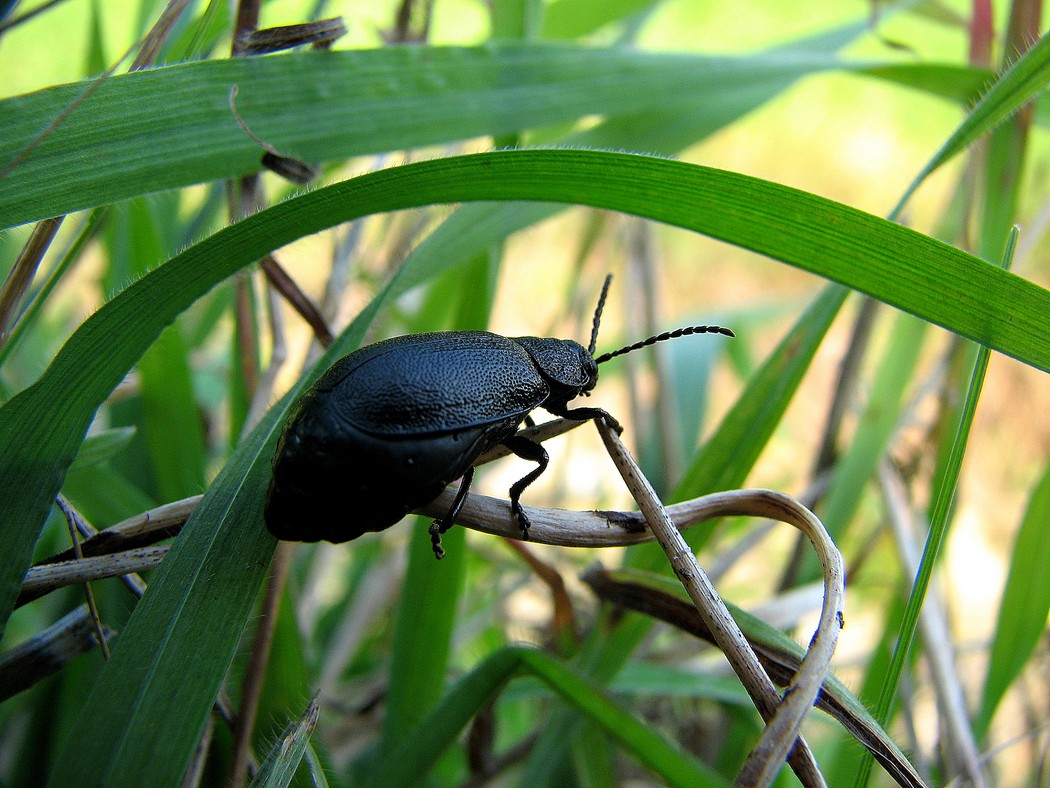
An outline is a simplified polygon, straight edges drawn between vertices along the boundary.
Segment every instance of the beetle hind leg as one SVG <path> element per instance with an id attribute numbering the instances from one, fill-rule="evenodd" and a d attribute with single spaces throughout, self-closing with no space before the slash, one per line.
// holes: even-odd
<path id="1" fill-rule="evenodd" d="M 530 523 L 529 519 L 520 504 L 520 497 L 524 490 L 545 471 L 549 462 L 549 455 L 541 445 L 521 436 L 512 436 L 503 442 L 503 445 L 520 458 L 538 463 L 538 467 L 512 485 L 510 489 L 510 497 L 512 512 L 512 516 L 516 518 L 521 529 L 523 540 L 527 540 Z"/>
<path id="2" fill-rule="evenodd" d="M 441 546 L 441 536 L 454 525 L 470 488 L 475 470 L 472 465 L 463 475 L 460 485 L 452 504 L 445 516 L 438 520 L 434 520 L 428 530 L 431 537 L 432 546 L 435 556 L 439 560 L 444 557 L 445 552 Z"/>

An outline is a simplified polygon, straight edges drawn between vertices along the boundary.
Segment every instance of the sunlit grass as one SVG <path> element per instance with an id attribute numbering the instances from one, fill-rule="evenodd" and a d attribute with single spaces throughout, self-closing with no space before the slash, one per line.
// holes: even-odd
<path id="1" fill-rule="evenodd" d="M 617 276 L 598 342 L 601 351 L 680 324 L 717 322 L 733 327 L 739 338 L 712 351 L 701 340 L 664 349 L 670 378 L 642 355 L 607 371 L 587 404 L 604 406 L 626 423 L 625 438 L 664 492 L 695 462 L 713 479 L 719 462 L 739 486 L 775 488 L 804 498 L 817 481 L 832 484 L 815 507 L 833 529 L 851 572 L 838 673 L 874 709 L 884 667 L 871 658 L 885 629 L 894 634 L 910 580 L 890 536 L 884 473 L 896 474 L 907 491 L 921 550 L 930 501 L 969 372 L 964 353 L 947 366 L 952 334 L 928 325 L 909 334 L 894 310 L 882 308 L 845 405 L 838 462 L 814 480 L 814 461 L 860 305 L 854 295 L 814 345 L 797 387 L 748 412 L 767 429 L 751 466 L 735 453 L 711 459 L 698 438 L 718 440 L 739 401 L 753 394 L 758 371 L 821 292 L 836 262 L 796 247 L 796 266 L 820 259 L 816 274 L 680 229 L 578 207 L 518 230 L 526 205 L 457 225 L 452 206 L 366 218 L 329 320 L 337 333 L 363 314 L 399 269 L 417 271 L 419 285 L 396 295 L 340 342 L 344 348 L 394 334 L 486 324 L 497 333 L 585 338 L 598 285 L 609 270 Z M 298 547 L 279 618 L 253 746 L 260 757 L 320 686 L 321 719 L 312 740 L 334 785 L 376 778 L 375 752 L 389 753 L 435 703 L 467 703 L 464 720 L 483 708 L 488 685 L 479 679 L 447 694 L 457 678 L 494 663 L 515 676 L 513 644 L 535 645 L 545 681 L 512 681 L 496 703 L 496 755 L 524 746 L 495 779 L 553 784 L 569 773 L 623 779 L 643 773 L 637 742 L 597 747 L 574 713 L 616 732 L 640 719 L 661 753 L 660 779 L 710 767 L 732 780 L 761 731 L 759 719 L 710 689 L 717 661 L 691 637 L 612 616 L 577 578 L 587 564 L 633 562 L 638 548 L 587 550 L 525 545 L 569 586 L 579 640 L 565 631 L 548 585 L 498 538 L 452 532 L 453 558 L 433 563 L 421 524 L 404 524 L 342 547 Z M 55 764 L 57 781 L 79 764 L 74 722 L 92 720 L 98 779 L 177 777 L 199 737 L 201 720 L 222 677 L 236 707 L 258 613 L 254 606 L 273 547 L 257 518 L 282 402 L 270 411 L 265 434 L 242 438 L 244 365 L 268 369 L 274 347 L 262 278 L 241 292 L 255 300 L 250 319 L 235 314 L 232 277 L 177 319 L 178 341 L 155 347 L 137 369 L 109 357 L 154 332 L 150 307 L 111 301 L 102 314 L 140 316 L 124 325 L 113 319 L 96 358 L 65 358 L 70 377 L 42 378 L 49 400 L 32 403 L 33 391 L 0 408 L 0 427 L 25 426 L 6 448 L 8 511 L 26 511 L 37 486 L 23 483 L 12 451 L 59 446 L 50 426 L 91 420 L 92 409 L 70 416 L 89 395 L 102 405 L 88 435 L 127 424 L 138 432 L 62 489 L 97 528 L 211 485 L 209 500 L 162 568 L 145 575 L 156 593 L 140 605 L 113 579 L 94 583 L 104 624 L 127 635 L 104 670 L 95 651 L 36 688 L 0 705 L 0 729 L 9 746 L 0 779 L 10 785 Z M 985 775 L 996 785 L 1024 785 L 1037 778 L 1046 731 L 1045 642 L 1026 644 L 1020 679 L 1004 661 L 989 661 L 1007 575 L 1040 567 L 1013 555 L 1014 541 L 1047 464 L 1050 424 L 1045 372 L 993 353 L 959 479 L 948 537 L 933 586 L 948 615 L 950 643 L 916 642 L 917 659 L 887 730 L 935 785 L 961 769 L 936 750 L 945 725 L 928 675 L 929 649 L 955 650 L 958 676 L 947 679 L 968 702 L 961 724 L 984 754 L 1015 736 L 1023 742 L 993 757 Z M 965 117 L 963 106 L 859 74 L 821 71 L 792 84 L 771 85 L 748 106 L 723 110 L 729 100 L 757 89 L 745 76 L 725 78 L 706 103 L 669 91 L 663 106 L 681 114 L 654 121 L 657 105 L 610 134 L 601 146 L 678 155 L 685 161 L 761 178 L 883 216 Z M 227 224 L 225 206 L 196 185 L 175 194 L 140 196 L 110 211 L 104 228 L 25 327 L 0 369 L 0 403 L 27 389 L 88 316 L 141 274 Z M 127 0 L 114 4 L 66 3 L 0 38 L 0 100 L 87 76 L 119 57 L 155 20 L 155 5 Z M 632 43 L 647 51 L 751 54 L 865 18 L 867 2 L 708 4 L 681 1 L 656 4 Z M 745 545 L 757 522 L 724 523 L 699 552 L 702 565 L 720 571 L 742 543 L 740 556 L 717 581 L 724 597 L 745 606 L 787 606 L 783 627 L 807 643 L 819 594 L 793 604 L 781 584 L 810 577 L 804 563 L 790 580 L 796 535 L 781 525 L 757 545 Z M 899 222 L 969 252 L 981 247 L 979 216 L 957 217 L 980 201 L 988 164 L 980 153 L 959 156 L 921 185 Z M 634 508 L 590 426 L 550 445 L 551 471 L 527 492 L 528 505 Z M 846 48 L 847 60 L 965 64 L 968 29 L 919 15 L 899 14 Z M 1014 271 L 1045 286 L 1047 134 L 1038 125 L 1029 135 L 1022 174 L 996 188 L 1019 197 L 1020 244 Z M 1014 320 L 1037 326 L 1025 297 L 1044 298 L 1018 282 L 996 317 L 975 321 L 961 300 L 998 304 L 1001 294 L 957 291 L 960 304 L 934 305 L 972 336 L 1005 343 L 1036 365 L 1050 342 L 1010 339 Z M 485 150 L 491 138 L 448 136 L 438 120 L 419 151 L 390 150 L 380 129 L 371 150 L 389 150 L 386 157 L 330 158 L 323 185 L 403 162 Z M 311 299 L 322 302 L 342 229 L 297 240 L 277 255 Z M 444 729 L 396 766 L 439 785 L 469 778 L 459 729 Z M 862 752 L 841 729 L 820 718 L 804 730 L 831 785 L 850 784 Z M 435 5 L 431 44 L 484 44 L 490 29 L 487 7 L 463 0 Z M 296 386 L 312 360 L 310 331 L 285 304 L 287 359 L 263 407 Z M 60 591 L 15 612 L 6 630 L 5 649 L 41 631 L 83 599 Z M 391 2 L 342 11 L 350 31 L 336 49 L 381 47 L 399 4 Z M 863 237 L 843 246 L 848 282 L 922 310 L 923 286 L 868 280 L 848 262 L 863 255 Z M 539 130 L 523 126 L 498 142 L 558 141 L 574 131 L 601 135 L 606 114 L 591 110 Z M 479 473 L 477 491 L 501 497 L 528 465 L 505 459 Z M 1010 687 L 996 716 L 978 718 L 989 664 Z M 684 698 L 644 684 L 663 668 L 699 676 Z M 589 681 L 605 682 L 625 662 L 627 719 Z M 4 558 L 13 583 L 22 573 L 13 535 L 39 524 L 3 520 Z M 25 225 L 0 233 L 0 274 L 10 269 L 29 232 Z M 313 3 L 266 3 L 262 25 L 300 21 Z M 207 784 L 221 781 L 230 752 L 225 729 L 212 743 Z M 53 515 L 35 552 L 44 556 L 68 544 L 65 523 Z M 931 287 L 954 282 L 944 261 L 902 259 L 900 274 L 929 265 Z M 36 279 L 37 286 L 83 223 L 68 218 Z M 614 48 L 638 20 L 616 20 L 587 41 Z M 653 171 L 639 184 L 668 215 L 675 206 Z M 1018 629 L 1045 628 L 1042 592 L 1032 580 L 1034 603 Z M 283 201 L 298 191 L 269 174 L 262 179 L 268 201 Z M 597 183 L 580 174 L 577 202 L 604 204 Z M 395 101 L 414 72 L 391 71 L 385 95 Z M 237 348 L 236 331 L 250 325 L 259 333 L 255 354 Z M 569 193 L 572 171 L 549 176 L 551 193 Z M 154 763 L 147 732 L 172 729 Z M 767 230 L 796 205 L 787 199 L 777 215 L 753 220 Z M 214 60 L 229 52 L 228 30 L 210 43 Z M 434 766 L 426 753 L 448 739 L 452 751 Z M 271 227 L 241 240 L 264 252 Z M 673 431 L 655 412 L 670 393 Z M 481 124 L 497 110 L 471 94 Z M 61 463 L 79 448 L 80 435 L 61 443 Z M 197 430 L 204 446 L 171 450 Z M 491 304 L 484 272 L 498 272 Z M 575 675 L 579 693 L 564 693 L 564 677 Z M 727 236 L 746 246 L 747 224 Z M 684 228 L 706 224 L 703 216 L 678 220 Z M 192 285 L 173 275 L 173 293 Z"/>

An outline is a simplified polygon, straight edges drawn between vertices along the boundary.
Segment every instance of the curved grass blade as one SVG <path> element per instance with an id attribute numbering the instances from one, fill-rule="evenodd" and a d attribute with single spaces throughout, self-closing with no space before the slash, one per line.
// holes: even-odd
<path id="1" fill-rule="evenodd" d="M 442 537 L 446 553 L 440 564 L 435 560 L 431 541 L 426 528 L 417 526 L 411 538 L 406 575 L 402 587 L 389 669 L 389 690 L 380 741 L 380 759 L 388 758 L 398 742 L 403 742 L 423 716 L 438 702 L 446 677 L 459 601 L 465 580 L 467 549 L 465 528 L 453 529 Z"/>
<path id="2" fill-rule="evenodd" d="M 1042 336 L 1047 291 L 969 256 L 906 229 L 816 197 L 754 179 L 662 159 L 596 151 L 507 151 L 416 163 L 371 174 L 307 194 L 250 217 L 176 256 L 126 289 L 84 322 L 39 381 L 0 408 L 0 477 L 0 553 L 7 559 L 0 568 L 3 612 L 8 612 L 41 522 L 97 408 L 168 322 L 209 288 L 250 261 L 305 234 L 369 213 L 456 200 L 544 200 L 574 202 L 625 211 L 713 235 L 924 308 L 927 298 L 956 304 L 977 281 L 984 302 L 961 313 L 962 328 L 1010 349 L 1032 363 L 1047 365 L 1048 344 L 1031 340 Z M 58 764 L 55 781 L 78 776 L 89 761 L 96 776 L 159 785 L 178 778 L 232 656 L 274 546 L 261 527 L 260 509 L 267 478 L 267 461 L 287 399 L 270 414 L 234 456 L 185 530 L 132 619 L 83 712 L 92 736 L 72 744 Z M 360 338 L 360 323 L 329 350 L 323 364 L 350 350 Z M 921 260 L 922 293 L 912 293 L 906 284 Z M 180 700 L 177 726 L 171 718 L 173 694 Z"/>
<path id="3" fill-rule="evenodd" d="M 480 200 L 525 200 L 579 203 L 638 215 L 723 239 L 850 286 L 1044 370 L 1050 369 L 1045 315 L 1050 312 L 1050 293 L 1033 283 L 912 230 L 816 196 L 750 177 L 662 159 L 610 152 L 574 150 L 505 151 L 422 162 L 373 173 L 309 193 L 255 215 L 203 241 L 134 283 L 82 325 L 38 382 L 0 408 L 0 445 L 7 447 L 0 460 L 0 499 L 7 503 L 0 515 L 0 553 L 10 558 L 0 569 L 0 619 L 5 620 L 39 527 L 96 409 L 167 324 L 208 289 L 252 260 L 299 237 L 363 215 L 428 204 Z M 61 398 L 64 407 L 56 411 L 52 404 Z"/>

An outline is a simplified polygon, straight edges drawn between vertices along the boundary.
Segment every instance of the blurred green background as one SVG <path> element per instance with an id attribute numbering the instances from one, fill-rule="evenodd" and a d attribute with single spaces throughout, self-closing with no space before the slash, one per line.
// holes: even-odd
<path id="1" fill-rule="evenodd" d="M 711 103 L 735 94 L 748 111 L 706 102 L 706 94 L 668 96 L 668 114 L 589 112 L 493 135 L 441 136 L 411 150 L 385 145 L 383 129 L 373 131 L 368 155 L 325 156 L 320 185 L 410 161 L 505 147 L 588 144 L 571 135 L 599 129 L 633 152 L 655 153 L 788 186 L 884 217 L 963 120 L 967 106 L 943 96 L 935 67 L 948 64 L 961 85 L 1002 69 L 1010 15 L 1035 17 L 1025 41 L 1044 31 L 1038 2 L 991 3 L 992 25 L 970 24 L 984 3 L 934 2 L 894 10 L 860 2 L 576 2 L 292 3 L 262 3 L 259 28 L 342 14 L 347 30 L 335 50 L 382 48 L 559 44 L 612 51 L 733 56 L 763 71 L 765 82 L 736 71 L 712 78 Z M 577 206 L 519 231 L 512 211 L 485 214 L 495 240 L 450 271 L 441 271 L 442 244 L 481 226 L 445 204 L 366 218 L 281 248 L 278 260 L 339 333 L 368 306 L 405 260 L 431 261 L 421 283 L 383 304 L 364 341 L 403 333 L 485 325 L 501 334 L 584 338 L 604 273 L 616 273 L 598 349 L 610 349 L 678 325 L 717 322 L 735 329 L 735 343 L 688 339 L 608 370 L 588 404 L 604 406 L 627 425 L 625 438 L 669 502 L 691 468 L 718 464 L 702 447 L 749 395 L 767 358 L 788 358 L 796 322 L 823 292 L 824 278 L 732 244 L 626 215 Z M 651 629 L 611 658 L 593 641 L 615 637 L 615 619 L 576 578 L 592 562 L 632 565 L 631 551 L 527 547 L 566 582 L 579 629 L 566 633 L 549 589 L 521 556 L 487 535 L 450 533 L 450 566 L 426 564 L 425 528 L 417 522 L 345 545 L 300 546 L 291 559 L 252 745 L 259 760 L 315 692 L 322 712 L 311 750 L 334 785 L 379 780 L 379 766 L 456 680 L 512 644 L 532 644 L 603 685 L 612 679 L 593 667 L 604 658 L 626 662 L 611 690 L 651 732 L 673 741 L 718 779 L 731 779 L 762 729 L 722 663 L 693 640 L 667 627 Z M 888 731 L 931 784 L 942 784 L 977 763 L 950 751 L 961 740 L 990 757 L 982 767 L 988 784 L 1030 786 L 1047 777 L 1047 734 L 1048 476 L 1050 389 L 1038 368 L 993 352 L 965 454 L 945 541 L 929 604 L 945 616 L 948 641 L 919 638 Z M 912 538 L 921 551 L 974 362 L 974 347 L 887 307 L 877 310 L 849 392 L 835 397 L 841 361 L 853 349 L 861 299 L 853 295 L 803 366 L 797 389 L 752 417 L 768 427 L 752 467 L 731 465 L 732 486 L 775 488 L 809 500 L 830 525 L 850 568 L 848 607 L 834 671 L 874 709 L 912 579 L 889 527 L 897 483 L 920 530 Z M 227 476 L 244 427 L 295 385 L 317 353 L 310 330 L 286 303 L 276 343 L 268 313 L 273 297 L 258 272 L 230 278 L 187 310 L 103 404 L 87 438 L 102 450 L 69 472 L 62 491 L 99 530 L 148 508 L 233 483 Z M 34 283 L 12 341 L 0 357 L 0 391 L 5 402 L 37 380 L 67 338 L 118 291 L 230 221 L 222 181 L 140 196 L 110 206 L 94 228 L 84 212 L 66 219 Z M 897 217 L 901 224 L 999 264 L 1010 225 L 1021 227 L 1010 270 L 1045 289 L 1049 280 L 1046 115 L 1024 111 L 930 176 Z M 69 0 L 0 35 L 0 119 L 17 120 L 30 93 L 102 73 L 154 24 L 163 3 Z M 674 778 L 640 760 L 627 744 L 594 741 L 621 717 L 570 728 L 552 681 L 512 682 L 496 704 L 498 752 L 522 751 L 489 778 L 499 783 L 602 784 Z M 108 685 L 151 665 L 106 666 L 96 651 L 0 707 L 0 779 L 29 785 L 56 763 L 56 782 L 90 747 L 64 743 Z M 765 610 L 777 627 L 807 643 L 819 605 L 793 532 L 780 526 L 752 544 L 754 521 L 721 524 L 699 552 L 725 597 L 744 608 Z M 591 429 L 550 442 L 551 471 L 527 492 L 526 504 L 573 508 L 634 508 Z M 189 3 L 159 62 L 228 57 L 232 22 L 225 4 Z M 862 766 L 861 748 L 822 716 L 804 729 L 832 785 L 850 784 Z M 15 611 L 4 638 L 9 649 L 83 602 L 75 586 Z M 251 607 L 248 629 L 228 653 L 203 640 L 237 705 L 257 612 Z M 466 764 L 472 745 L 461 743 L 413 776 L 436 785 L 482 778 Z M 111 578 L 95 584 L 103 623 L 120 632 L 136 600 Z M 218 720 L 201 780 L 219 783 L 229 766 L 232 734 Z M 476 489 L 501 498 L 525 466 L 511 459 L 480 472 Z M 5 222 L 0 241 L 0 275 L 12 269 L 33 225 Z M 833 403 L 845 409 L 832 463 L 813 473 Z M 134 742 L 134 725 L 163 725 L 163 715 L 131 717 L 119 701 L 101 715 Z M 123 778 L 139 744 L 99 755 L 99 780 Z M 39 558 L 68 546 L 66 523 L 53 510 L 35 552 Z M 785 51 L 813 64 L 812 74 L 771 87 Z M 412 66 L 391 70 L 380 93 L 395 103 L 412 80 Z M 301 190 L 265 172 L 262 203 L 284 201 Z M 200 711 L 176 709 L 178 742 L 199 739 Z M 411 42 L 397 41 L 394 19 L 411 7 Z M 246 97 L 237 103 L 255 132 L 286 153 L 282 140 L 263 136 Z M 544 756 L 541 745 L 561 729 L 567 751 Z M 181 774 L 187 747 L 171 744 L 172 772 Z M 899 82 L 858 64 L 901 67 Z M 248 607 L 258 594 L 261 575 L 239 592 Z M 944 677 L 928 652 L 945 654 L 954 668 Z M 963 700 L 964 714 L 945 709 L 944 692 Z M 61 257 L 81 235 L 86 242 L 61 266 Z M 192 96 L 192 77 L 171 87 Z M 288 359 L 271 370 L 275 345 Z M 514 73 L 501 74 L 511 102 Z M 19 2 L 7 21 L 31 8 Z M 54 290 L 40 288 L 54 270 Z"/>

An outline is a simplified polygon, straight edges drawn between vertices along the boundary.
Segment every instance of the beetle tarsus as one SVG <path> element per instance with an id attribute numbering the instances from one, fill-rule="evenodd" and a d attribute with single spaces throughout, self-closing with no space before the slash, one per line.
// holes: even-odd
<path id="1" fill-rule="evenodd" d="M 570 409 L 566 408 L 560 411 L 551 411 L 562 417 L 580 421 L 592 420 L 596 421 L 601 420 L 619 435 L 623 433 L 623 427 L 613 416 L 603 409 L 590 407 L 582 407 Z"/>
<path id="2" fill-rule="evenodd" d="M 521 537 L 522 541 L 529 541 L 529 530 L 531 526 L 531 521 L 518 501 L 512 501 L 512 516 L 516 518 L 521 531 Z"/>
<path id="3" fill-rule="evenodd" d="M 440 519 L 434 521 L 428 529 L 430 534 L 435 557 L 439 560 L 444 557 L 445 553 L 441 546 L 441 536 L 454 525 L 469 491 L 475 471 L 472 465 L 463 475 L 455 497 L 447 513 Z"/>
<path id="4" fill-rule="evenodd" d="M 607 413 L 604 413 L 602 419 L 606 425 L 612 429 L 617 435 L 622 435 L 623 431 L 622 425 L 614 417 Z"/>
<path id="5" fill-rule="evenodd" d="M 517 434 L 505 440 L 503 445 L 520 458 L 538 463 L 538 467 L 512 485 L 509 492 L 512 511 L 512 518 L 517 520 L 522 532 L 522 539 L 527 541 L 530 521 L 520 505 L 520 497 L 524 490 L 545 471 L 549 462 L 549 456 L 543 446 Z"/>
<path id="6" fill-rule="evenodd" d="M 433 552 L 437 560 L 441 560 L 445 556 L 445 552 L 441 545 L 441 534 L 443 533 L 441 520 L 435 520 L 428 529 L 431 539 Z"/>

